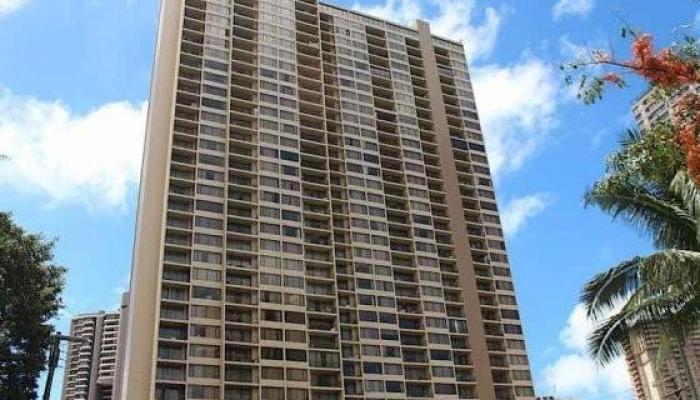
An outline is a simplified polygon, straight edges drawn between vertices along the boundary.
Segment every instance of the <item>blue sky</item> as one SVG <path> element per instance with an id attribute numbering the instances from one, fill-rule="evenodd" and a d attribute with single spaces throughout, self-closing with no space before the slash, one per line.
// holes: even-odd
<path id="1" fill-rule="evenodd" d="M 431 21 L 435 32 L 465 41 L 493 169 L 497 172 L 498 196 L 508 232 L 508 243 L 538 394 L 570 395 L 582 400 L 632 398 L 621 362 L 606 371 L 597 371 L 583 351 L 583 339 L 590 326 L 576 305 L 580 286 L 593 273 L 631 255 L 651 251 L 648 241 L 594 210 L 582 209 L 582 193 L 602 172 L 603 158 L 615 147 L 618 134 L 630 124 L 630 103 L 642 90 L 637 84 L 624 91 L 612 91 L 599 106 L 582 106 L 563 85 L 557 66 L 586 47 L 614 46 L 623 54 L 627 44 L 617 37 L 621 20 L 652 32 L 663 44 L 678 37 L 676 27 L 686 24 L 697 34 L 700 18 L 697 1 L 689 0 L 668 2 L 628 0 L 342 0 L 336 3 L 408 24 L 418 16 Z M 56 258 L 70 268 L 65 296 L 67 308 L 58 326 L 65 331 L 70 314 L 118 306 L 118 293 L 128 287 L 144 120 L 154 44 L 158 0 L 0 0 L 0 152 L 12 157 L 0 167 L 0 210 L 11 210 L 20 224 L 58 240 Z"/>

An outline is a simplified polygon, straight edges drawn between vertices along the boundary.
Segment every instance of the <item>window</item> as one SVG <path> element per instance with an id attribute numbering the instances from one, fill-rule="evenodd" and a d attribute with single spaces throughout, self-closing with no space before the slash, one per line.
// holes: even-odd
<path id="1" fill-rule="evenodd" d="M 366 392 L 370 393 L 373 392 L 384 392 L 384 382 L 382 381 L 377 381 L 371 380 L 373 381 L 365 381 L 364 383 Z"/>
<path id="2" fill-rule="evenodd" d="M 457 393 L 455 385 L 447 384 L 441 384 L 435 383 L 434 386 L 435 390 L 435 394 L 446 395 L 452 395 Z"/>
<path id="3" fill-rule="evenodd" d="M 288 342 L 302 343 L 306 343 L 306 334 L 304 331 L 296 330 L 286 330 L 285 333 L 285 340 Z"/>
<path id="4" fill-rule="evenodd" d="M 220 370 L 219 366 L 206 365 L 190 364 L 189 367 L 189 377 L 199 378 L 218 379 L 220 374 Z"/>
<path id="5" fill-rule="evenodd" d="M 215 319 L 220 319 L 221 315 L 221 310 L 219 307 L 196 305 L 190 305 L 190 317 L 194 318 Z"/>
<path id="6" fill-rule="evenodd" d="M 222 182 L 223 182 L 225 177 L 223 173 L 221 172 L 214 171 L 202 169 L 198 169 L 198 176 L 200 179 L 207 180 Z"/>
<path id="7" fill-rule="evenodd" d="M 261 397 L 262 399 L 271 400 L 284 400 L 284 389 L 280 388 L 275 388 L 263 387 L 261 391 Z"/>
<path id="8" fill-rule="evenodd" d="M 303 313 L 286 311 L 284 315 L 286 324 L 287 323 L 296 324 L 305 324 L 306 322 L 305 314 Z"/>
<path id="9" fill-rule="evenodd" d="M 270 348 L 265 347 L 261 348 L 261 359 L 276 360 L 283 360 L 283 349 L 279 348 Z"/>
<path id="10" fill-rule="evenodd" d="M 200 149 L 204 149 L 209 150 L 220 152 L 225 152 L 226 150 L 226 145 L 223 143 L 205 139 L 200 139 L 199 143 Z"/>
<path id="11" fill-rule="evenodd" d="M 211 281 L 216 282 L 220 282 L 222 279 L 222 273 L 219 271 L 205 269 L 197 268 L 193 268 L 192 273 L 192 279 L 195 280 Z"/>
<path id="12" fill-rule="evenodd" d="M 283 220 L 294 221 L 301 221 L 301 214 L 298 212 L 291 211 L 287 210 L 282 210 L 282 218 Z"/>
<path id="13" fill-rule="evenodd" d="M 434 377 L 451 377 L 455 376 L 454 373 L 454 369 L 451 367 L 433 366 L 432 369 L 432 373 Z"/>
<path id="14" fill-rule="evenodd" d="M 303 288 L 304 286 L 304 279 L 303 277 L 291 276 L 285 276 L 285 286 L 288 287 L 299 288 Z"/>
<path id="15" fill-rule="evenodd" d="M 503 324 L 503 328 L 505 333 L 508 334 L 522 334 L 522 330 L 521 326 L 512 324 Z"/>
<path id="16" fill-rule="evenodd" d="M 211 229 L 219 230 L 223 229 L 223 221 L 218 219 L 197 216 L 195 219 L 195 226 Z"/>
<path id="17" fill-rule="evenodd" d="M 219 203 L 209 201 L 201 200 L 197 200 L 196 203 L 196 209 L 201 211 L 205 211 L 215 213 L 219 213 L 219 214 L 223 212 L 223 205 Z"/>
<path id="18" fill-rule="evenodd" d="M 261 340 L 282 341 L 283 339 L 283 331 L 280 329 L 274 329 L 262 328 L 261 331 Z"/>
<path id="19" fill-rule="evenodd" d="M 294 381 L 307 381 L 308 379 L 306 370 L 288 368 L 287 371 L 287 375 L 286 373 L 287 380 Z"/>
<path id="20" fill-rule="evenodd" d="M 220 390 L 219 386 L 192 385 L 190 385 L 188 392 L 188 399 L 205 399 L 209 400 L 214 399 L 219 399 Z"/>
<path id="21" fill-rule="evenodd" d="M 209 196 L 222 198 L 224 196 L 224 192 L 222 188 L 217 187 L 208 185 L 200 184 L 198 185 L 197 186 L 197 194 L 199 194 Z"/>
<path id="22" fill-rule="evenodd" d="M 210 235 L 198 233 L 196 233 L 194 237 L 194 243 L 197 244 L 215 247 L 222 247 L 223 243 L 223 239 L 219 236 Z"/>
<path id="23" fill-rule="evenodd" d="M 299 160 L 299 155 L 296 153 L 282 150 L 281 152 L 280 150 L 280 158 L 283 160 L 298 162 Z"/>
<path id="24" fill-rule="evenodd" d="M 382 354 L 381 350 L 379 346 L 375 346 L 364 344 L 366 345 L 362 345 L 362 354 L 366 356 L 377 357 L 381 356 Z"/>
<path id="25" fill-rule="evenodd" d="M 220 346 L 205 345 L 195 344 L 189 344 L 189 354 L 191 357 L 212 358 L 220 358 Z"/>
<path id="26" fill-rule="evenodd" d="M 402 375 L 402 366 L 399 364 L 384 364 L 384 374 L 387 375 Z"/>
<path id="27" fill-rule="evenodd" d="M 282 322 L 282 311 L 274 310 L 260 310 L 260 317 L 263 321 L 267 321 Z"/>
<path id="28" fill-rule="evenodd" d="M 261 291 L 260 294 L 260 298 L 261 302 L 277 304 L 282 304 L 282 294 L 278 292 Z"/>
<path id="29" fill-rule="evenodd" d="M 214 338 L 219 339 L 221 331 L 219 326 L 215 326 L 203 325 L 192 324 L 190 327 L 190 335 L 194 337 Z"/>
<path id="30" fill-rule="evenodd" d="M 361 321 L 365 321 L 376 322 L 377 320 L 377 315 L 375 312 L 369 311 L 365 311 L 361 310 L 360 312 L 359 310 L 359 318 Z"/>
<path id="31" fill-rule="evenodd" d="M 291 349 L 286 349 L 286 360 L 290 361 L 294 361 L 303 362 L 307 360 L 307 355 L 305 350 Z"/>
<path id="32" fill-rule="evenodd" d="M 527 356 L 523 355 L 509 355 L 509 360 L 511 365 L 519 365 L 521 366 L 528 365 L 528 361 Z"/>
<path id="33" fill-rule="evenodd" d="M 221 300 L 221 290 L 212 288 L 197 286 L 192 286 L 192 297 L 197 299 L 212 300 Z"/>
<path id="34" fill-rule="evenodd" d="M 284 296 L 284 303 L 287 305 L 304 306 L 305 304 L 305 299 L 304 295 L 294 294 L 285 293 Z"/>
<path id="35" fill-rule="evenodd" d="M 282 368 L 264 367 L 261 369 L 261 373 L 262 379 L 271 380 L 284 380 L 284 369 Z"/>

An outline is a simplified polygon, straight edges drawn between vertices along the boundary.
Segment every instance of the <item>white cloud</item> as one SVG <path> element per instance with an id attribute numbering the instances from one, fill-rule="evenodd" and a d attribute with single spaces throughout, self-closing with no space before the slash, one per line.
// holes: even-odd
<path id="1" fill-rule="evenodd" d="M 421 6 L 417 0 L 387 0 L 382 4 L 376 4 L 368 8 L 356 3 L 353 8 L 379 18 L 390 20 L 394 22 L 406 25 L 421 17 Z"/>
<path id="2" fill-rule="evenodd" d="M 477 11 L 481 9 L 477 4 L 477 0 L 430 0 L 423 2 L 416 0 L 386 0 L 382 4 L 366 7 L 357 3 L 352 8 L 380 18 L 389 20 L 406 25 L 410 25 L 417 19 L 424 19 L 431 24 L 432 33 L 444 37 L 463 42 L 469 59 L 473 61 L 488 56 L 495 46 L 505 11 L 490 7 L 484 7 L 483 16 L 477 19 Z M 426 16 L 434 8 L 433 17 Z"/>
<path id="3" fill-rule="evenodd" d="M 136 186 L 139 178 L 147 105 L 124 102 L 108 103 L 81 115 L 73 113 L 59 101 L 49 102 L 30 97 L 19 96 L 0 88 L 0 153 L 10 157 L 0 164 L 0 185 L 19 192 L 37 195 L 47 198 L 50 205 L 70 203 L 86 205 L 93 208 L 123 207 L 129 189 Z"/>
<path id="4" fill-rule="evenodd" d="M 540 193 L 511 200 L 502 211 L 502 223 L 504 231 L 507 235 L 514 235 L 524 226 L 527 220 L 532 218 L 546 209 L 551 202 L 549 195 Z"/>
<path id="5" fill-rule="evenodd" d="M 588 319 L 583 304 L 578 304 L 571 313 L 565 326 L 560 333 L 559 337 L 563 350 L 557 359 L 546 367 L 543 374 L 543 382 L 546 387 L 544 391 L 553 392 L 560 396 L 567 397 L 571 396 L 581 400 L 590 400 L 603 398 L 615 400 L 627 400 L 632 398 L 631 387 L 626 365 L 622 357 L 616 359 L 604 368 L 599 367 L 588 355 L 586 351 L 586 339 L 595 328 L 595 323 Z"/>
<path id="6" fill-rule="evenodd" d="M 552 11 L 555 20 L 558 20 L 565 16 L 569 15 L 573 15 L 583 17 L 587 16 L 592 10 L 594 6 L 594 0 L 559 0 L 554 6 Z"/>
<path id="7" fill-rule="evenodd" d="M 511 172 L 519 169 L 527 158 L 531 157 L 544 143 L 556 122 L 555 118 L 560 86 L 553 67 L 538 59 L 531 58 L 510 66 L 490 65 L 472 68 L 472 77 L 479 114 L 482 122 L 492 170 L 497 177 L 504 172 Z"/>
<path id="8" fill-rule="evenodd" d="M 17 11 L 28 3 L 28 0 L 0 0 L 0 16 L 12 13 Z"/>

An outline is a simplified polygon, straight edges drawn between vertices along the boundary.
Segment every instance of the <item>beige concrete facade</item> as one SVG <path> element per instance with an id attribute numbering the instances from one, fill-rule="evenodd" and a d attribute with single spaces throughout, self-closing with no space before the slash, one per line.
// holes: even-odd
<path id="1" fill-rule="evenodd" d="M 433 36 L 428 25 L 419 21 L 415 30 L 311 0 L 166 0 L 162 5 L 146 140 L 132 274 L 129 323 L 121 399 L 339 400 L 344 399 L 534 399 L 527 355 L 490 172 L 462 44 Z"/>

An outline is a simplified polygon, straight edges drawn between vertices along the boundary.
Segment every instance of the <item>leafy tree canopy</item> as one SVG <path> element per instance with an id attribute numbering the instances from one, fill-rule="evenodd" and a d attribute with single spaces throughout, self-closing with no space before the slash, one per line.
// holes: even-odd
<path id="1" fill-rule="evenodd" d="M 61 296 L 64 284 L 65 268 L 55 264 L 53 260 L 54 242 L 46 240 L 40 235 L 26 233 L 22 228 L 14 223 L 10 214 L 0 212 L 0 399 L 25 400 L 37 398 L 37 381 L 40 374 L 45 368 L 46 358 L 50 336 L 55 328 L 50 322 L 63 306 Z"/>

